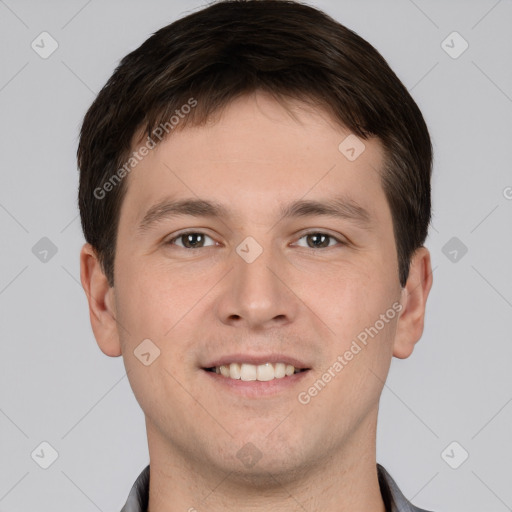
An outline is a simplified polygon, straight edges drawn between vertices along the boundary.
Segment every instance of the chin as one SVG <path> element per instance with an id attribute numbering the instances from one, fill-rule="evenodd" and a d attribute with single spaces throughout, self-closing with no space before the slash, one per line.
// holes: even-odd
<path id="1" fill-rule="evenodd" d="M 304 464 L 297 461 L 293 461 L 285 455 L 280 459 L 266 460 L 262 457 L 254 466 L 250 467 L 244 465 L 237 460 L 230 465 L 232 467 L 226 467 L 225 470 L 230 472 L 229 481 L 240 486 L 247 486 L 251 491 L 258 490 L 265 491 L 273 488 L 280 489 L 287 483 L 295 481 L 302 476 L 305 476 L 308 472 Z"/>
<path id="2" fill-rule="evenodd" d="M 306 475 L 311 468 L 314 450 L 311 446 L 309 456 L 303 442 L 294 441 L 293 436 L 283 431 L 283 438 L 273 439 L 262 436 L 252 436 L 244 435 L 244 439 L 240 440 L 236 438 L 228 442 L 228 446 L 220 447 L 217 453 L 210 453 L 210 460 L 221 472 L 230 473 L 229 480 L 240 485 L 246 485 L 252 488 L 259 488 L 280 487 L 283 483 L 297 479 L 302 474 Z M 219 458 L 218 453 L 224 452 L 227 456 Z"/>

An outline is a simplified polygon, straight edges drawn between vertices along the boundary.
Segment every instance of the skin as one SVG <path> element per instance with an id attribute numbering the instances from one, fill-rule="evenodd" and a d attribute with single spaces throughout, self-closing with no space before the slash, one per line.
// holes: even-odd
<path id="1" fill-rule="evenodd" d="M 268 95 L 258 92 L 233 101 L 208 125 L 175 131 L 144 158 L 127 178 L 127 193 L 121 208 L 114 268 L 115 286 L 110 289 L 92 246 L 85 244 L 81 252 L 81 280 L 88 298 L 92 328 L 100 349 L 112 358 L 122 355 L 132 389 L 145 414 L 151 467 L 149 512 L 172 512 L 192 509 L 218 511 L 384 511 L 376 470 L 376 429 L 379 400 L 392 357 L 407 358 L 422 335 L 426 302 L 432 283 L 430 255 L 424 246 L 414 253 L 406 286 L 400 287 L 391 215 L 379 178 L 384 155 L 378 139 L 365 140 L 365 151 L 352 163 L 337 148 L 349 133 L 326 114 L 295 100 L 289 104 L 294 116 Z M 295 384 L 270 396 L 243 396 L 218 383 L 201 368 L 207 362 L 232 353 L 253 354 L 284 353 L 308 363 L 309 371 Z M 346 219 L 318 215 L 281 219 L 278 206 L 300 199 L 328 200 L 342 193 L 370 212 L 369 227 Z M 148 208 L 165 198 L 214 200 L 230 208 L 232 216 L 220 218 L 184 216 L 164 219 L 142 234 L 136 229 Z M 351 345 L 361 331 L 372 325 L 395 303 L 403 307 L 308 404 L 299 403 L 298 394 L 307 390 Z M 160 349 L 160 356 L 146 367 L 134 355 L 135 348 L 147 337 Z M 251 264 L 238 255 L 236 247 L 250 235 L 264 250 Z M 187 229 L 208 235 L 197 249 L 183 248 L 187 240 L 173 238 Z M 251 467 L 241 462 L 236 453 L 249 442 L 262 457 Z M 319 249 L 307 234 L 324 233 L 333 236 Z"/>

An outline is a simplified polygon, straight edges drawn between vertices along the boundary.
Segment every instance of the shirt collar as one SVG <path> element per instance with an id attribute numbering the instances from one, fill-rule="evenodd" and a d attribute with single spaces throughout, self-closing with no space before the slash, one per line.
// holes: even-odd
<path id="1" fill-rule="evenodd" d="M 377 463 L 377 467 L 380 489 L 387 512 L 428 512 L 413 505 L 405 498 L 395 482 L 383 466 Z M 150 467 L 148 464 L 138 477 L 132 487 L 127 500 L 121 512 L 147 512 L 149 496 L 149 487 Z"/>

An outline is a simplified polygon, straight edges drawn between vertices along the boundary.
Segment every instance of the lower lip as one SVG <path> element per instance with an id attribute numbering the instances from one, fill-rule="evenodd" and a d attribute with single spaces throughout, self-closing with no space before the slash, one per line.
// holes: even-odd
<path id="1" fill-rule="evenodd" d="M 240 379 L 234 379 L 209 371 L 203 369 L 202 371 L 215 383 L 232 392 L 234 392 L 244 397 L 251 398 L 257 398 L 275 395 L 283 392 L 288 391 L 301 382 L 309 372 L 311 370 L 306 370 L 298 373 L 278 379 L 273 379 L 269 381 L 244 381 Z"/>

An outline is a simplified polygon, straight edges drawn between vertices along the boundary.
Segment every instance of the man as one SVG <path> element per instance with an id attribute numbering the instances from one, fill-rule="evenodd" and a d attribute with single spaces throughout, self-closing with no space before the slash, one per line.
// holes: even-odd
<path id="1" fill-rule="evenodd" d="M 403 85 L 371 44 L 314 8 L 287 0 L 218 2 L 162 28 L 123 60 L 84 117 L 78 152 L 80 175 L 79 205 L 86 242 L 81 253 L 81 279 L 89 301 L 91 324 L 100 349 L 108 356 L 123 356 L 130 384 L 146 418 L 150 463 L 137 480 L 122 511 L 286 511 L 359 512 L 420 511 L 406 500 L 386 470 L 376 463 L 376 430 L 379 400 L 392 357 L 407 358 L 422 335 L 426 302 L 432 283 L 430 256 L 424 245 L 430 219 L 431 142 L 422 115 Z"/>

